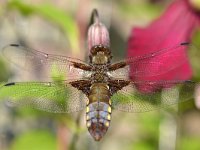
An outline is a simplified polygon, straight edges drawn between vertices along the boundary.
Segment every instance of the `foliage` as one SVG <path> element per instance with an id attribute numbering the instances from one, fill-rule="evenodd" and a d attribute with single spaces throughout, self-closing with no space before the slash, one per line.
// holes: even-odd
<path id="1" fill-rule="evenodd" d="M 200 137 L 184 137 L 180 140 L 179 149 L 182 150 L 189 150 L 187 149 L 195 150 L 199 150 L 200 149 L 199 138 Z"/>
<path id="2" fill-rule="evenodd" d="M 65 34 L 68 38 L 72 49 L 75 54 L 79 52 L 78 49 L 78 29 L 74 19 L 72 19 L 72 16 L 68 13 L 60 9 L 55 7 L 54 5 L 50 3 L 46 3 L 37 5 L 31 5 L 19 0 L 11 0 L 7 5 L 8 9 L 11 10 L 15 9 L 21 12 L 21 14 L 25 15 L 26 16 L 36 15 L 40 16 L 58 26 Z"/>
<path id="3" fill-rule="evenodd" d="M 121 11 L 125 16 L 136 17 L 136 16 L 141 19 L 142 18 L 144 18 L 146 14 L 148 14 L 147 18 L 151 19 L 157 17 L 161 10 L 163 10 L 159 6 L 148 3 L 140 3 L 136 5 L 129 5 L 131 4 L 121 2 L 121 4 L 119 8 Z"/>
<path id="4" fill-rule="evenodd" d="M 31 131 L 24 133 L 23 133 L 15 139 L 13 143 L 12 142 L 11 150 L 55 150 L 57 146 L 56 145 L 56 139 L 54 135 L 48 131 L 42 130 L 37 130 L 35 131 Z"/>

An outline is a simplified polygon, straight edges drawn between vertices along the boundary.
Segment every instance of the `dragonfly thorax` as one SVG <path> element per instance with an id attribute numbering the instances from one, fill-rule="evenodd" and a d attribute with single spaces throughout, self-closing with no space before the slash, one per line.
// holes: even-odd
<path id="1" fill-rule="evenodd" d="M 109 48 L 105 46 L 101 45 L 97 45 L 93 47 L 92 48 L 90 52 L 92 54 L 88 57 L 90 57 L 90 63 L 93 64 L 101 65 L 105 64 L 109 64 L 111 60 L 112 56 L 111 58 L 111 52 Z"/>
<path id="2" fill-rule="evenodd" d="M 107 65 L 94 65 L 93 68 L 93 72 L 91 76 L 91 79 L 92 83 L 96 83 L 103 82 L 103 83 L 107 82 L 109 78 L 108 73 Z"/>

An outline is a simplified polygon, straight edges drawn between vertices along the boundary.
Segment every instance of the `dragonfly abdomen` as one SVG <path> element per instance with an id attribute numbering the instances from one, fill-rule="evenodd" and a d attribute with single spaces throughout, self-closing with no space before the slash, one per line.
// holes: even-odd
<path id="1" fill-rule="evenodd" d="M 110 101 L 109 90 L 106 84 L 100 83 L 96 83 L 91 87 L 91 91 L 88 98 L 89 98 L 89 102 L 86 108 L 86 121 L 88 129 L 93 138 L 97 141 L 99 141 L 105 134 L 110 125 L 111 115 L 111 105 Z"/>

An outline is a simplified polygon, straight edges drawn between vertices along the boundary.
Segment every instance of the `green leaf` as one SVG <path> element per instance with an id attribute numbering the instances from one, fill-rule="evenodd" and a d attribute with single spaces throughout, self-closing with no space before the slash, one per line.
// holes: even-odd
<path id="1" fill-rule="evenodd" d="M 182 150 L 199 150 L 200 149 L 199 138 L 200 137 L 185 137 L 181 139 L 179 145 L 179 149 Z"/>
<path id="2" fill-rule="evenodd" d="M 33 131 L 25 133 L 17 137 L 12 144 L 11 149 L 12 150 L 55 150 L 57 146 L 56 145 L 56 139 L 54 135 L 47 131 L 43 130 L 36 130 L 38 131 Z"/>
<path id="3" fill-rule="evenodd" d="M 130 5 L 130 3 L 125 3 L 121 2 L 120 5 L 119 9 L 126 17 L 129 16 L 133 19 L 133 17 L 140 17 L 140 19 L 145 17 L 151 19 L 155 18 L 156 16 L 157 18 L 160 13 L 162 9 L 160 8 L 162 7 L 156 6 L 158 5 L 153 5 L 149 3 L 139 3 L 136 5 Z"/>
<path id="4" fill-rule="evenodd" d="M 48 3 L 41 4 L 37 5 L 33 5 L 27 4 L 24 2 L 17 0 L 13 0 L 9 2 L 7 6 L 8 6 L 9 10 L 12 9 L 16 9 L 26 16 L 33 15 L 38 15 L 44 18 L 57 25 L 65 34 L 68 38 L 69 42 L 74 53 L 78 53 L 78 28 L 76 23 L 74 19 L 66 12 L 56 7 L 55 5 Z"/>
<path id="5" fill-rule="evenodd" d="M 142 141 L 144 142 L 141 142 L 134 144 L 133 145 L 130 149 L 131 150 L 135 149 L 138 150 L 155 150 L 155 146 L 152 145 L 154 144 L 150 144 L 146 141 Z"/>
<path id="6" fill-rule="evenodd" d="M 158 111 L 154 112 L 141 114 L 139 119 L 140 121 L 139 120 L 140 124 L 141 132 L 146 133 L 148 133 L 148 135 L 153 135 L 149 137 L 154 137 L 154 139 L 157 139 L 158 138 L 159 126 L 160 120 L 162 116 L 161 117 L 161 113 L 158 113 Z"/>

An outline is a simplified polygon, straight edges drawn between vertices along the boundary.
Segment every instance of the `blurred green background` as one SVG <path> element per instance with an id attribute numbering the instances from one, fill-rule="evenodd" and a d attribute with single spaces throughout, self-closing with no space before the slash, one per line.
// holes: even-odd
<path id="1" fill-rule="evenodd" d="M 146 113 L 141 113 L 135 114 L 120 112 L 114 110 L 110 127 L 105 137 L 98 143 L 91 138 L 87 130 L 85 123 L 85 112 L 70 114 L 53 114 L 30 109 L 22 109 L 10 108 L 6 106 L 4 101 L 0 101 L 0 150 L 97 150 L 168 150 L 200 150 L 200 111 L 196 109 L 192 100 L 171 109 L 167 110 L 158 110 Z M 126 0 L 122 1 L 118 0 L 84 0 L 80 1 L 70 0 L 42 0 L 12 0 L 8 1 L 0 0 L 0 48 L 11 43 L 20 43 L 45 52 L 59 54 L 78 58 L 85 59 L 88 53 L 87 44 L 87 30 L 90 19 L 90 15 L 93 8 L 98 8 L 101 20 L 109 28 L 111 41 L 111 48 L 115 59 L 125 58 L 126 52 L 126 43 L 132 27 L 137 26 L 144 27 L 161 14 L 172 0 Z M 18 70 L 11 70 L 5 61 L 1 57 L 0 62 L 0 81 L 7 81 L 10 77 L 13 81 L 30 79 L 28 75 Z M 200 80 L 199 74 L 200 70 L 199 62 L 200 51 L 190 51 L 190 59 L 193 67 L 195 80 Z M 196 42 L 200 40 L 200 32 L 196 31 L 194 38 Z M 178 107 L 179 111 L 175 111 Z"/>

